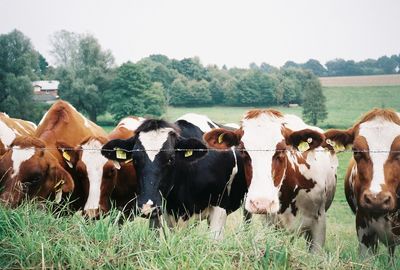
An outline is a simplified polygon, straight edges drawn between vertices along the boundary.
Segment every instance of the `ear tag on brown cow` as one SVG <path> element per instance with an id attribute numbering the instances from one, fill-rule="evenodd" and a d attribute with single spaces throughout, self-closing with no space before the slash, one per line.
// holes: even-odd
<path id="1" fill-rule="evenodd" d="M 115 167 L 115 168 L 119 170 L 121 167 L 120 163 L 114 160 L 113 163 Z"/>
<path id="2" fill-rule="evenodd" d="M 126 156 L 126 152 L 125 152 L 121 149 L 119 148 L 114 149 L 116 150 L 116 158 L 119 159 L 124 159 L 124 161 L 127 157 Z"/>
<path id="3" fill-rule="evenodd" d="M 222 132 L 218 137 L 218 143 L 221 144 L 222 144 L 224 135 Z"/>
<path id="4" fill-rule="evenodd" d="M 305 141 L 302 142 L 301 141 L 297 148 L 300 150 L 298 151 L 304 152 L 310 149 L 309 143 Z"/>
<path id="5" fill-rule="evenodd" d="M 59 183 L 58 181 L 54 187 L 56 193 L 55 200 L 56 203 L 60 203 L 62 196 L 62 187 L 65 182 L 64 180 L 60 180 Z"/>
<path id="6" fill-rule="evenodd" d="M 345 150 L 347 148 L 344 145 L 336 143 L 336 142 L 329 139 L 328 140 L 327 138 L 326 143 L 332 146 L 335 152 L 341 152 Z"/>
<path id="7" fill-rule="evenodd" d="M 63 154 L 62 154 L 65 161 L 70 168 L 73 168 L 73 166 L 71 162 L 69 161 L 71 161 L 71 157 L 66 151 L 62 150 Z"/>
<path id="8" fill-rule="evenodd" d="M 189 157 L 193 155 L 193 150 L 187 150 L 184 155 L 186 159 L 188 157 Z"/>

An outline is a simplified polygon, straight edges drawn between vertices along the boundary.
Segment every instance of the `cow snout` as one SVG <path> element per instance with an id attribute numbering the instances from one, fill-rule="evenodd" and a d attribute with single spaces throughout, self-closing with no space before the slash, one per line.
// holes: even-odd
<path id="1" fill-rule="evenodd" d="M 143 204 L 140 210 L 142 215 L 147 216 L 149 216 L 156 208 L 156 207 L 153 201 L 152 200 L 148 200 L 145 204 Z"/>
<path id="2" fill-rule="evenodd" d="M 100 212 L 99 208 L 95 209 L 87 209 L 83 211 L 83 215 L 88 218 L 93 219 L 98 219 L 100 216 Z"/>
<path id="3" fill-rule="evenodd" d="M 371 211 L 376 212 L 386 212 L 391 211 L 395 209 L 395 200 L 393 195 L 388 191 L 384 191 L 377 193 L 372 193 L 371 191 L 367 190 L 362 194 L 360 203 L 362 207 Z"/>
<path id="4" fill-rule="evenodd" d="M 261 198 L 257 199 L 252 199 L 248 198 L 247 201 L 246 206 L 246 210 L 254 214 L 273 214 L 278 212 L 279 208 L 279 204 L 278 200 L 274 200 L 262 199 Z"/>

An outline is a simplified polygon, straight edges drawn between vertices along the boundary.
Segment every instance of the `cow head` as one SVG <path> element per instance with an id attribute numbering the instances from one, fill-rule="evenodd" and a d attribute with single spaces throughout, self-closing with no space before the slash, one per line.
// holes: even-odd
<path id="1" fill-rule="evenodd" d="M 241 130 L 231 131 L 224 129 L 217 129 L 205 134 L 204 137 L 210 148 L 227 148 L 234 145 L 243 147 L 248 157 L 244 159 L 245 173 L 249 186 L 249 190 L 244 207 L 251 213 L 275 213 L 279 211 L 280 207 L 279 191 L 287 173 L 288 166 L 290 166 L 304 156 L 291 150 L 300 149 L 305 152 L 304 155 L 316 148 L 323 142 L 323 134 L 310 129 L 306 129 L 294 132 L 284 126 L 282 116 L 276 112 L 267 110 L 263 111 L 250 111 L 242 122 Z"/>
<path id="2" fill-rule="evenodd" d="M 90 136 L 82 141 L 79 146 L 74 148 L 63 142 L 57 142 L 57 147 L 63 157 L 65 163 L 68 165 L 70 173 L 72 174 L 77 186 L 79 186 L 81 194 L 77 195 L 83 197 L 84 205 L 84 214 L 91 218 L 95 218 L 99 216 L 100 213 L 107 213 L 110 208 L 110 203 L 109 199 L 116 183 L 117 171 L 120 167 L 119 163 L 115 163 L 102 156 L 99 150 L 108 141 L 106 138 L 98 136 L 94 137 Z"/>
<path id="3" fill-rule="evenodd" d="M 354 152 L 353 157 L 355 161 L 353 189 L 357 200 L 358 207 L 367 211 L 381 213 L 396 210 L 398 206 L 398 202 L 400 182 L 400 119 L 397 113 L 393 111 L 385 109 L 374 109 L 363 116 L 361 120 L 348 130 L 329 130 L 325 134 L 327 144 L 333 145 L 340 149 L 352 146 Z"/>
<path id="4" fill-rule="evenodd" d="M 57 201 L 61 199 L 62 192 L 71 192 L 74 188 L 74 183 L 68 172 L 60 165 L 58 160 L 50 151 L 45 149 L 46 147 L 44 142 L 36 138 L 28 136 L 22 136 L 15 139 L 5 154 L 1 157 L 0 164 L 0 173 L 4 188 L 0 198 L 2 202 L 11 206 L 15 206 L 19 204 L 24 197 L 32 198 L 36 197 L 42 199 L 53 195 Z"/>
<path id="5" fill-rule="evenodd" d="M 166 197 L 173 187 L 173 175 L 175 166 L 187 166 L 194 161 L 206 154 L 206 146 L 201 142 L 195 139 L 185 139 L 179 136 L 179 131 L 176 126 L 162 120 L 146 120 L 136 131 L 135 136 L 126 140 L 116 139 L 105 144 L 102 150 L 102 154 L 109 159 L 121 162 L 125 162 L 132 159 L 135 165 L 140 190 L 137 200 L 139 208 L 142 214 L 147 216 L 151 213 L 155 215 L 154 209 L 158 210 L 162 204 L 162 195 Z M 205 151 L 193 151 L 193 149 L 202 149 Z"/>

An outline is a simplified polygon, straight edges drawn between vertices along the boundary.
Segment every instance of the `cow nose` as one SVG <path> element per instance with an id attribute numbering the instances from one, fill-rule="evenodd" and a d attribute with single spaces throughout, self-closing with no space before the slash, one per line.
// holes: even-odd
<path id="1" fill-rule="evenodd" d="M 379 212 L 391 211 L 394 210 L 395 206 L 395 201 L 393 195 L 388 191 L 384 191 L 377 193 L 372 193 L 372 192 L 368 190 L 363 193 L 361 201 L 361 206 L 368 209 L 372 211 Z"/>
<path id="2" fill-rule="evenodd" d="M 272 213 L 270 214 L 276 213 L 279 209 L 279 205 L 276 200 L 260 199 L 249 199 L 249 204 L 246 205 L 246 209 L 250 212 L 254 214 L 263 214 Z"/>
<path id="3" fill-rule="evenodd" d="M 155 208 L 153 205 L 154 205 L 153 201 L 152 200 L 148 200 L 145 204 L 143 204 L 140 210 L 141 210 L 141 214 L 145 216 L 147 216 L 151 214 Z"/>
<path id="4" fill-rule="evenodd" d="M 84 210 L 83 214 L 84 216 L 89 218 L 92 219 L 96 219 L 100 217 L 100 211 L 97 207 L 97 209 L 88 209 Z"/>

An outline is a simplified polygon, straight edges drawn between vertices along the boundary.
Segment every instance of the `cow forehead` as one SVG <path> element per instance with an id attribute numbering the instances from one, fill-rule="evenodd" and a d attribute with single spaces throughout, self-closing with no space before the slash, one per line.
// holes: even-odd
<path id="1" fill-rule="evenodd" d="M 170 132 L 174 132 L 175 131 L 171 128 L 163 128 L 161 129 L 153 130 L 146 132 L 140 132 L 139 136 L 138 138 L 144 148 L 145 151 L 147 155 L 152 162 L 154 161 L 155 157 L 160 151 L 163 145 L 167 140 L 170 134 Z"/>
<path id="2" fill-rule="evenodd" d="M 250 119 L 242 122 L 242 127 L 244 134 L 242 138 L 245 148 L 249 150 L 249 155 L 252 157 L 251 150 L 267 150 L 270 152 L 274 152 L 276 145 L 284 139 L 282 132 L 282 125 L 280 121 L 275 121 L 265 117 L 259 117 L 255 119 Z"/>
<path id="3" fill-rule="evenodd" d="M 35 153 L 35 149 L 34 147 L 26 148 L 21 148 L 18 146 L 14 146 L 13 149 L 11 158 L 13 162 L 13 172 L 11 176 L 14 177 L 19 174 L 21 164 L 26 161 L 30 159 Z"/>
<path id="4" fill-rule="evenodd" d="M 366 140 L 368 144 L 370 150 L 385 150 L 389 151 L 393 142 L 396 137 L 400 135 L 400 126 L 390 121 L 386 120 L 382 118 L 376 118 L 372 120 L 361 124 L 360 123 L 359 131 L 359 135 L 363 136 Z"/>
<path id="5" fill-rule="evenodd" d="M 82 159 L 81 157 L 82 162 L 84 162 L 88 170 L 91 168 L 97 170 L 101 167 L 101 172 L 104 165 L 108 160 L 108 159 L 101 155 L 100 149 L 102 148 L 103 144 L 97 140 L 91 140 L 89 141 L 80 147 L 82 147 Z"/>

